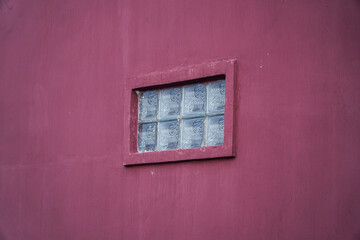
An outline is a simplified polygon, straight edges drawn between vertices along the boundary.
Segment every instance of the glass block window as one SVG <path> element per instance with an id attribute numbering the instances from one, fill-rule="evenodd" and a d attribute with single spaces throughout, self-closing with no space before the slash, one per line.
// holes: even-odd
<path id="1" fill-rule="evenodd" d="M 220 145 L 224 145 L 224 119 L 225 97 L 225 80 L 218 80 L 205 83 L 191 84 L 178 87 L 139 92 L 138 121 L 138 152 L 158 151 L 162 151 L 178 149 L 186 149 Z"/>

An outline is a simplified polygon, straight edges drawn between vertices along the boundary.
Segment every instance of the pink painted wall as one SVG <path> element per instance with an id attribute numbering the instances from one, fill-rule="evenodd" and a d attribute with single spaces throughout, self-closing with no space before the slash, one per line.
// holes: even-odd
<path id="1" fill-rule="evenodd" d="M 0 239 L 62 239 L 230 239 L 263 240 L 360 239 L 360 2 L 356 0 L 311 1 L 259 0 L 196 1 L 192 0 L 121 1 L 111 0 L 56 1 L 38 0 L 0 0 Z M 230 160 L 197 161 L 126 168 L 121 165 L 123 161 L 123 120 L 123 88 L 126 77 L 225 57 L 237 57 L 239 65 L 240 100 L 236 114 L 237 157 Z"/>

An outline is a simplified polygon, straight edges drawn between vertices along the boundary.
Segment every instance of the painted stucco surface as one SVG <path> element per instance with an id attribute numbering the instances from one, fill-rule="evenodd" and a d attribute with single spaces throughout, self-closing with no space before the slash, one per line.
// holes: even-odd
<path id="1" fill-rule="evenodd" d="M 0 239 L 207 239 L 287 240 L 336 239 L 360 239 L 360 2 L 356 0 L 287 1 L 283 0 L 171 1 L 166 0 L 146 1 L 85 0 L 81 1 L 0 0 Z M 236 158 L 140 166 L 126 168 L 122 166 L 124 139 L 123 90 L 126 79 L 140 74 L 227 57 L 238 58 L 238 92 L 240 96 L 236 112 Z"/>

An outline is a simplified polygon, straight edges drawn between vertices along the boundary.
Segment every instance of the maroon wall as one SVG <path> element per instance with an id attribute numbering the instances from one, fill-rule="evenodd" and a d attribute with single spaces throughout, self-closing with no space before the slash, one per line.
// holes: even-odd
<path id="1" fill-rule="evenodd" d="M 13 0 L 0 0 L 0 239 L 195 239 L 297 240 L 326 239 L 360 239 L 360 13 L 360 2 L 356 0 L 308 0 L 233 0 L 223 1 L 165 0 L 147 1 L 85 0 L 81 1 Z M 226 57 L 238 58 L 240 100 L 236 114 L 237 157 L 229 160 L 221 159 L 123 168 L 123 139 L 123 87 L 127 77 Z"/>

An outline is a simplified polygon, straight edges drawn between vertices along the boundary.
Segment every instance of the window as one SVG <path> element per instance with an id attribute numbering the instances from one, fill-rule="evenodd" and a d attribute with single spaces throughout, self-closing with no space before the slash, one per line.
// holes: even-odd
<path id="1" fill-rule="evenodd" d="M 224 144 L 224 117 L 225 95 L 225 80 L 218 80 L 205 83 L 188 84 L 181 87 L 169 88 L 139 92 L 138 121 L 138 152 L 155 151 L 163 151 L 177 149 L 186 149 L 220 145 Z"/>
<path id="2" fill-rule="evenodd" d="M 140 76 L 126 81 L 125 92 L 125 117 L 124 132 L 125 152 L 123 165 L 131 165 L 179 161 L 235 156 L 233 144 L 234 140 L 234 130 L 233 121 L 236 61 L 232 59 L 208 62 L 202 64 L 172 69 Z"/>

